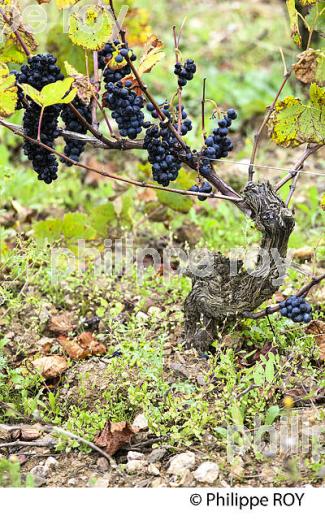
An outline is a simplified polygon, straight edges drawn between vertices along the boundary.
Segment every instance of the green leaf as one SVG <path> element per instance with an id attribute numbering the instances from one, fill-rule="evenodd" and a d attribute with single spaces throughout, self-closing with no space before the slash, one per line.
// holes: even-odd
<path id="1" fill-rule="evenodd" d="M 295 0 L 286 0 L 286 3 L 289 16 L 290 29 L 291 33 L 291 37 L 296 45 L 300 47 L 301 47 L 302 43 L 302 42 L 299 30 L 299 24 L 298 13 L 296 9 Z"/>
<path id="2" fill-rule="evenodd" d="M 268 425 L 272 425 L 274 421 L 280 414 L 280 407 L 277 405 L 273 405 L 275 406 L 272 406 L 267 410 L 265 418 L 265 424 Z"/>
<path id="3" fill-rule="evenodd" d="M 73 43 L 87 50 L 97 51 L 101 49 L 111 37 L 113 21 L 105 10 L 98 6 L 92 6 L 87 9 L 86 13 L 82 12 L 82 16 L 77 12 L 72 13 L 69 20 L 69 37 Z"/>
<path id="4" fill-rule="evenodd" d="M 6 77 L 2 77 L 0 74 L 0 116 L 7 117 L 11 115 L 15 112 L 17 101 L 17 93 L 16 80 L 14 75 L 10 75 Z"/>
<path id="5" fill-rule="evenodd" d="M 260 386 L 262 386 L 263 385 L 265 381 L 265 376 L 264 369 L 261 364 L 257 365 L 256 366 L 254 370 L 253 375 L 255 385 Z"/>
<path id="6" fill-rule="evenodd" d="M 196 197 L 187 196 L 171 192 L 161 190 L 157 190 L 157 197 L 161 204 L 168 207 L 173 210 L 182 213 L 188 213 L 196 201 Z M 177 189 L 188 190 L 192 186 L 195 181 L 196 177 L 195 172 L 194 174 L 186 172 L 184 169 L 181 169 L 178 176 L 177 181 L 172 183 L 171 187 Z"/>
<path id="7" fill-rule="evenodd" d="M 37 222 L 33 225 L 33 229 L 35 234 L 35 238 L 41 240 L 47 240 L 51 243 L 56 241 L 60 239 L 62 234 L 62 220 L 58 219 L 48 219 L 43 221 Z"/>
<path id="8" fill-rule="evenodd" d="M 244 422 L 243 416 L 241 411 L 238 405 L 237 404 L 233 404 L 230 409 L 231 415 L 234 423 L 238 426 L 242 426 Z"/>
<path id="9" fill-rule="evenodd" d="M 89 223 L 89 217 L 85 214 L 75 212 L 77 213 L 69 213 L 65 214 L 62 225 L 62 233 L 66 239 L 71 239 L 75 240 L 80 239 L 91 240 L 96 237 L 96 231 Z"/>
<path id="10" fill-rule="evenodd" d="M 268 383 L 272 383 L 274 379 L 274 362 L 272 358 L 269 358 L 265 366 L 265 376 L 266 380 Z"/>
<path id="11" fill-rule="evenodd" d="M 64 80 L 60 80 L 50 84 L 44 86 L 40 92 L 31 86 L 27 84 L 22 84 L 21 87 L 27 96 L 31 98 L 34 102 L 43 107 L 46 107 L 58 104 L 65 104 L 69 103 L 73 100 L 77 93 L 77 89 L 73 89 L 67 94 L 68 90 L 69 91 L 74 80 L 73 78 L 65 78 Z"/>
<path id="12" fill-rule="evenodd" d="M 310 87 L 310 100 L 308 104 L 304 104 L 297 98 L 290 96 L 277 103 L 270 122 L 272 129 L 272 139 L 279 145 L 286 147 L 295 147 L 305 143 L 325 144 L 325 89 L 320 87 L 313 82 Z"/>
<path id="13" fill-rule="evenodd" d="M 16 41 L 15 41 L 11 39 L 7 39 L 4 44 L 0 46 L 0 60 L 1 62 L 22 64 L 25 60 L 25 56 L 24 52 L 20 50 L 17 46 Z"/>
<path id="14" fill-rule="evenodd" d="M 108 235 L 108 225 L 117 219 L 116 211 L 112 202 L 107 203 L 103 204 L 96 207 L 91 210 L 90 219 L 89 221 L 91 226 L 95 229 L 100 236 L 107 237 Z"/>

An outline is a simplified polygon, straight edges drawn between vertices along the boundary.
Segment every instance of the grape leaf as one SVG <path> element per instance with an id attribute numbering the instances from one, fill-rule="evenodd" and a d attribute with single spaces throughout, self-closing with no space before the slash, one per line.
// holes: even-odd
<path id="1" fill-rule="evenodd" d="M 76 88 L 78 92 L 78 96 L 84 103 L 88 105 L 90 101 L 94 94 L 92 85 L 87 77 L 80 73 L 69 63 L 65 60 L 64 65 L 68 76 L 72 77 L 74 81 L 73 82 L 72 86 Z"/>
<path id="2" fill-rule="evenodd" d="M 300 5 L 305 6 L 309 6 L 314 5 L 316 4 L 318 0 L 299 0 Z"/>
<path id="3" fill-rule="evenodd" d="M 107 237 L 108 235 L 108 225 L 115 221 L 116 221 L 117 217 L 116 212 L 114 206 L 112 202 L 107 202 L 109 203 L 102 204 L 92 209 L 89 221 L 90 225 L 95 229 L 100 236 Z"/>
<path id="4" fill-rule="evenodd" d="M 301 48 L 302 42 L 299 30 L 299 24 L 298 13 L 296 9 L 295 2 L 295 0 L 286 0 L 286 3 L 289 16 L 290 29 L 291 33 L 291 37 L 296 45 Z"/>
<path id="5" fill-rule="evenodd" d="M 196 197 L 186 196 L 180 195 L 177 193 L 169 192 L 167 191 L 157 190 L 157 197 L 161 204 L 181 213 L 188 213 L 196 200 Z M 195 181 L 196 175 L 190 175 L 183 169 L 181 169 L 178 176 L 177 181 L 173 183 L 173 188 L 177 189 L 188 190 L 192 186 Z"/>
<path id="6" fill-rule="evenodd" d="M 0 76 L 0 116 L 7 117 L 11 115 L 15 112 L 17 101 L 17 93 L 16 80 L 14 75 L 10 75 L 6 77 Z"/>
<path id="7" fill-rule="evenodd" d="M 139 65 L 138 71 L 140 76 L 145 73 L 149 73 L 156 64 L 164 58 L 165 54 L 166 53 L 162 52 L 163 45 L 162 41 L 158 39 L 155 35 L 151 35 L 147 41 L 145 46 L 144 53 L 140 60 Z"/>
<path id="8" fill-rule="evenodd" d="M 70 7 L 76 4 L 79 0 L 56 0 L 56 4 L 59 9 L 65 9 Z"/>
<path id="9" fill-rule="evenodd" d="M 126 23 L 128 31 L 128 42 L 130 46 L 142 45 L 145 43 L 152 32 L 152 30 L 149 24 L 150 14 L 148 10 L 143 8 L 130 8 L 127 13 Z"/>
<path id="10" fill-rule="evenodd" d="M 67 94 L 73 82 L 73 78 L 65 78 L 64 80 L 60 80 L 50 84 L 43 87 L 41 91 L 36 90 L 35 88 L 27 84 L 22 84 L 21 87 L 27 96 L 31 98 L 34 102 L 43 107 L 47 107 L 52 105 L 61 104 L 65 104 L 69 103 L 73 100 L 77 93 L 77 89 L 73 89 Z"/>
<path id="11" fill-rule="evenodd" d="M 325 143 L 325 89 L 318 86 L 313 82 L 310 87 L 310 99 L 308 104 L 303 104 L 300 99 L 289 96 L 277 103 L 271 118 L 270 123 L 272 130 L 272 139 L 279 145 L 286 147 L 295 147 L 305 143 L 312 143 L 321 144 Z"/>
<path id="12" fill-rule="evenodd" d="M 86 49 L 95 51 L 101 49 L 109 39 L 112 31 L 113 22 L 108 13 L 103 9 L 98 6 L 93 6 L 88 9 L 83 17 L 77 12 L 72 13 L 69 19 L 69 37 L 74 44 Z"/>
<path id="13" fill-rule="evenodd" d="M 15 63 L 20 64 L 24 62 L 25 60 L 25 55 L 18 47 L 16 43 L 17 42 L 10 38 L 6 40 L 4 44 L 0 46 L 0 61 L 7 63 Z"/>
<path id="14" fill-rule="evenodd" d="M 298 61 L 293 67 L 297 79 L 303 83 L 308 84 L 315 82 L 323 87 L 325 80 L 325 53 L 319 50 L 309 49 L 298 55 Z"/>

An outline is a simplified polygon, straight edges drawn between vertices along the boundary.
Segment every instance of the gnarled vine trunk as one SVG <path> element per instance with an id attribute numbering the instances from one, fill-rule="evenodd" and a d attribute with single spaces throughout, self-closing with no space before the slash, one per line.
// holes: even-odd
<path id="1" fill-rule="evenodd" d="M 249 213 L 257 228 L 263 234 L 258 257 L 253 272 L 245 268 L 241 260 L 233 261 L 219 253 L 208 253 L 205 258 L 185 273 L 192 278 L 192 289 L 185 302 L 185 329 L 187 345 L 196 348 L 201 351 L 205 351 L 216 337 L 218 331 L 233 322 L 246 312 L 251 312 L 273 295 L 280 285 L 285 272 L 285 262 L 289 237 L 294 227 L 294 219 L 292 213 L 277 195 L 268 182 L 258 184 L 250 183 L 245 187 L 242 195 L 244 202 L 240 207 Z"/>

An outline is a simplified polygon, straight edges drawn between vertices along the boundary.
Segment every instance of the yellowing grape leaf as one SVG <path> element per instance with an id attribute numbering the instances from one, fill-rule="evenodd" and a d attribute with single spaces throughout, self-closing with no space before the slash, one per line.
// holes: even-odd
<path id="1" fill-rule="evenodd" d="M 128 28 L 127 34 L 128 42 L 131 47 L 133 46 L 142 45 L 146 42 L 152 32 L 152 30 L 149 24 L 150 14 L 148 10 L 143 8 L 132 8 L 128 10 L 126 20 L 127 30 Z"/>
<path id="2" fill-rule="evenodd" d="M 29 51 L 35 51 L 38 45 L 33 35 L 25 26 L 23 20 L 23 16 L 21 12 L 21 8 L 16 1 L 1 2 L 1 7 L 7 19 L 3 22 L 3 17 L 0 17 L 0 19 L 4 26 L 2 30 L 2 35 L 4 34 L 7 38 L 15 41 L 18 49 L 21 49 L 21 39 L 23 41 L 26 47 Z M 17 37 L 17 33 L 20 38 L 20 41 Z M 13 27 L 15 31 L 13 33 Z"/>
<path id="3" fill-rule="evenodd" d="M 64 80 L 60 80 L 54 83 L 44 86 L 40 92 L 28 84 L 22 84 L 21 87 L 26 95 L 31 98 L 34 102 L 43 107 L 47 107 L 52 105 L 61 104 L 65 104 L 69 103 L 73 100 L 77 93 L 77 89 L 73 89 L 69 92 L 70 89 L 73 82 L 73 78 L 65 78 Z"/>
<path id="4" fill-rule="evenodd" d="M 140 75 L 145 73 L 149 73 L 152 69 L 160 60 L 164 58 L 165 54 L 162 50 L 163 46 L 162 41 L 158 39 L 155 35 L 151 35 L 148 39 L 145 46 L 144 53 L 140 60 L 138 71 Z"/>
<path id="5" fill-rule="evenodd" d="M 286 0 L 286 3 L 289 16 L 290 29 L 291 33 L 291 37 L 296 45 L 301 48 L 302 42 L 299 30 L 299 22 L 298 13 L 296 9 L 295 2 L 295 0 Z"/>
<path id="6" fill-rule="evenodd" d="M 23 51 L 19 49 L 15 40 L 8 38 L 4 44 L 0 46 L 0 61 L 7 63 L 15 63 L 20 64 L 24 62 L 26 57 Z"/>
<path id="7" fill-rule="evenodd" d="M 271 118 L 270 123 L 272 130 L 272 139 L 279 145 L 286 147 L 295 147 L 305 143 L 310 143 L 325 144 L 325 89 L 318 86 L 313 82 L 310 87 L 310 99 L 308 104 L 303 104 L 300 99 L 289 96 L 277 103 Z"/>
<path id="8" fill-rule="evenodd" d="M 74 5 L 79 1 L 77 0 L 56 0 L 56 4 L 59 9 L 65 9 L 70 7 Z"/>
<path id="9" fill-rule="evenodd" d="M 17 90 L 15 77 L 14 75 L 10 75 L 6 77 L 0 77 L 0 116 L 7 117 L 11 115 L 15 112 L 17 101 Z"/>
<path id="10" fill-rule="evenodd" d="M 318 0 L 298 0 L 300 4 L 300 5 L 305 6 L 309 6 L 314 5 L 316 4 Z"/>
<path id="11" fill-rule="evenodd" d="M 67 75 L 73 78 L 72 86 L 77 89 L 78 96 L 85 104 L 89 104 L 90 101 L 94 94 L 92 85 L 86 76 L 80 73 L 71 65 L 66 61 L 64 63 Z"/>
<path id="12" fill-rule="evenodd" d="M 325 53 L 319 50 L 309 49 L 298 55 L 298 61 L 293 67 L 297 79 L 303 83 L 308 84 L 315 82 L 320 85 L 323 86 L 325 82 Z"/>
<path id="13" fill-rule="evenodd" d="M 77 12 L 72 13 L 69 19 L 69 37 L 74 44 L 88 50 L 94 50 L 92 51 L 100 50 L 110 38 L 112 31 L 113 22 L 108 13 L 102 8 L 98 6 L 92 6 L 87 9 L 86 13 L 82 12 L 82 15 Z"/>
<path id="14" fill-rule="evenodd" d="M 1 62 L 0 63 L 0 77 L 7 77 L 9 75 L 9 71 L 8 67 L 5 63 Z"/>

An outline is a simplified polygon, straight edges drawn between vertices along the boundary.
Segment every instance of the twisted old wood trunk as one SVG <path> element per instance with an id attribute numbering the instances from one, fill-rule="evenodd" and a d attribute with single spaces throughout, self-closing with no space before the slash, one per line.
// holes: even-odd
<path id="1" fill-rule="evenodd" d="M 249 183 L 245 188 L 242 194 L 244 201 L 241 208 L 245 210 L 255 223 L 256 227 L 262 234 L 262 238 L 259 252 L 253 272 L 245 268 L 241 259 L 235 262 L 219 253 L 209 253 L 194 266 L 187 270 L 186 274 L 192 278 L 192 289 L 185 302 L 185 329 L 187 345 L 204 352 L 216 337 L 218 332 L 247 312 L 251 312 L 272 296 L 278 288 L 285 273 L 285 260 L 287 253 L 288 240 L 294 227 L 294 219 L 292 213 L 277 195 L 268 182 L 264 182 L 259 184 Z"/>

